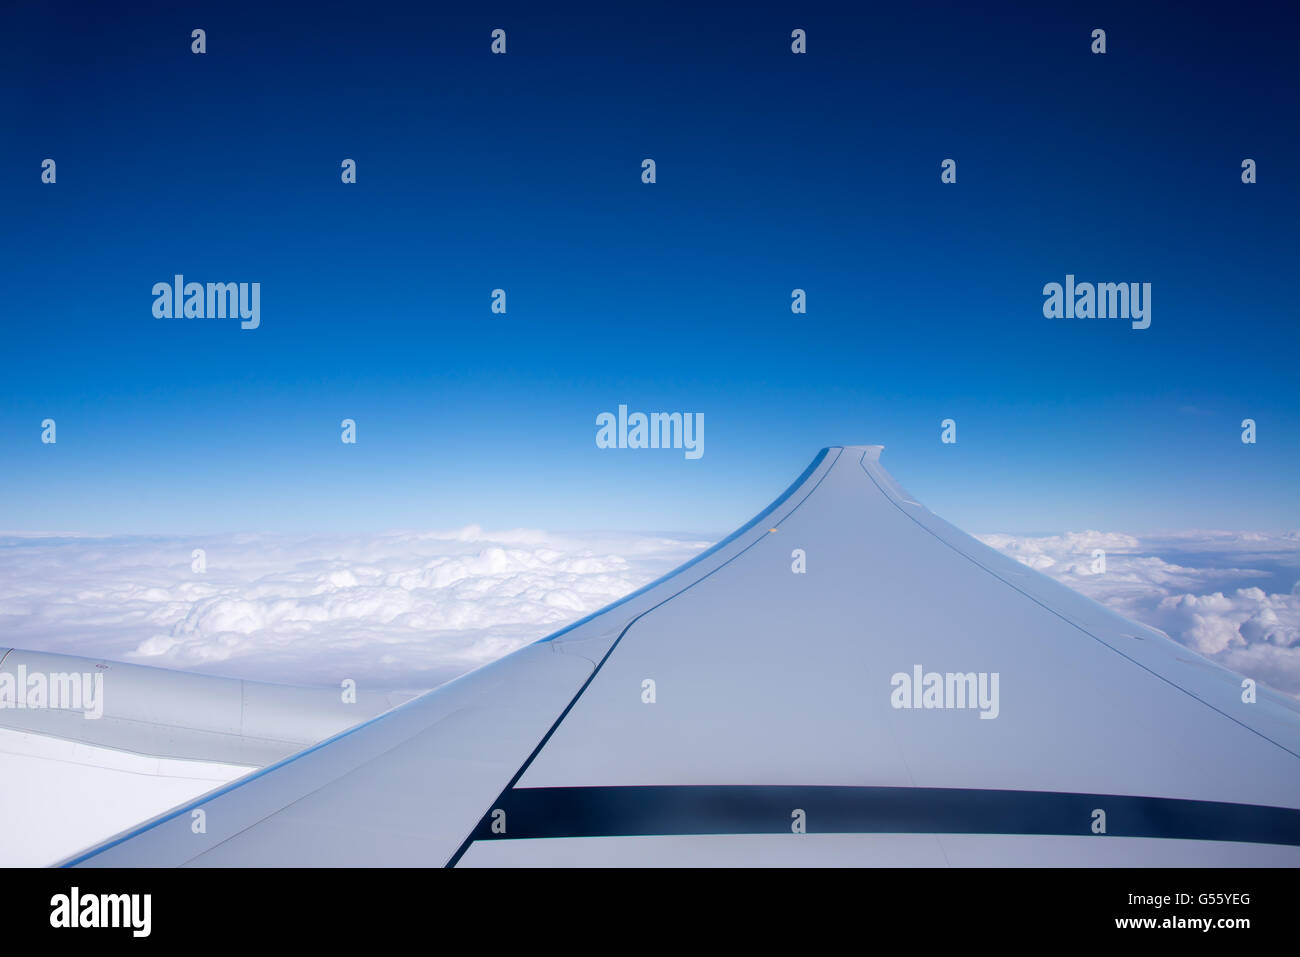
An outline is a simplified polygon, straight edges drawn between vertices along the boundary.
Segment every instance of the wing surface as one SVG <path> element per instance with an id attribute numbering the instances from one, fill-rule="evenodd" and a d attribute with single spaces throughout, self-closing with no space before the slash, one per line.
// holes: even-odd
<path id="1" fill-rule="evenodd" d="M 938 865 L 1294 865 L 1300 862 L 1300 711 L 1293 700 L 1261 687 L 1252 701 L 1241 678 L 976 541 L 917 504 L 879 465 L 880 446 L 827 448 L 774 504 L 710 551 L 635 594 L 522 650 L 101 844 L 68 862 L 89 865 Z M 196 834 L 190 823 L 202 809 L 207 830 Z"/>

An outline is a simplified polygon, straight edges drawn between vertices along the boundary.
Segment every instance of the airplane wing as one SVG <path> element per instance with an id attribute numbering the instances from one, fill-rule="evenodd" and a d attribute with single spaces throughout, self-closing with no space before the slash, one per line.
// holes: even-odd
<path id="1" fill-rule="evenodd" d="M 339 688 L 303 688 L 190 673 L 77 656 L 0 648 L 0 777 L 9 785 L 0 789 L 0 819 L 10 823 L 0 844 L 0 866 L 43 866 L 263 766 L 282 759 L 413 697 L 404 693 L 367 693 L 345 685 Z"/>
<path id="2" fill-rule="evenodd" d="M 774 503 L 708 552 L 613 605 L 507 657 L 240 778 L 68 859 L 71 865 L 395 865 L 1300 865 L 1300 712 L 1295 701 L 1249 682 L 972 539 L 916 503 L 879 465 L 880 446 L 826 448 Z"/>

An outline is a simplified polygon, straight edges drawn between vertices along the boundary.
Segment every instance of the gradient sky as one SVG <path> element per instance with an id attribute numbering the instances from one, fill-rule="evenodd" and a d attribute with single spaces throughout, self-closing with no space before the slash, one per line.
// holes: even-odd
<path id="1" fill-rule="evenodd" d="M 0 259 L 6 293 L 0 326 L 0 529 L 140 534 L 455 526 L 731 530 L 772 500 L 825 444 L 884 443 L 884 464 L 922 502 L 969 532 L 1300 527 L 1296 285 L 1300 212 L 1294 33 L 1270 5 L 1026 4 L 991 12 L 970 4 L 591 7 L 499 4 L 480 16 L 446 4 L 312 4 L 309 15 L 226 1 L 209 4 L 8 3 L 0 20 Z M 705 456 L 595 448 L 595 417 L 620 405 L 705 414 Z M 1043 318 L 1041 287 L 1070 273 L 1082 280 L 1152 282 L 1153 325 Z M 151 286 L 180 272 L 192 281 L 260 281 L 262 325 L 153 318 Z M 492 28 L 508 30 L 509 54 L 489 55 Z M 508 290 L 508 315 L 489 313 L 492 288 Z M 790 54 L 792 28 L 808 30 L 809 54 Z M 58 445 L 40 444 L 42 418 L 58 420 Z M 792 288 L 808 290 L 809 314 L 791 315 Z M 940 160 L 958 160 L 958 184 L 940 184 Z M 1240 443 L 1242 418 L 1258 420 L 1258 445 Z M 358 421 L 358 445 L 339 442 L 342 418 Z M 343 157 L 358 161 L 358 184 L 339 183 Z M 1108 53 L 1089 53 L 1092 28 L 1107 29 Z M 958 421 L 958 444 L 939 443 L 944 417 Z M 44 157 L 58 161 L 58 184 L 39 182 Z M 1244 157 L 1258 161 L 1259 183 L 1240 183 Z M 190 53 L 192 28 L 207 30 L 208 53 Z M 644 157 L 658 161 L 658 183 L 640 183 Z"/>

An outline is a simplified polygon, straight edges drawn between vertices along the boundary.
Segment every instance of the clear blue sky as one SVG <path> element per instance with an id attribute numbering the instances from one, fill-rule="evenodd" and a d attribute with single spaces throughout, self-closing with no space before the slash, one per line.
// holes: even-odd
<path id="1" fill-rule="evenodd" d="M 0 30 L 0 252 L 6 289 L 0 331 L 0 529 L 157 533 L 486 525 L 727 531 L 757 512 L 828 443 L 885 443 L 885 465 L 924 503 L 969 531 L 1300 527 L 1297 274 L 1300 179 L 1294 32 L 1267 3 L 1203 10 L 1185 4 L 977 5 L 638 7 L 500 5 L 488 16 L 440 4 L 322 4 L 280 15 L 260 3 L 112 5 L 9 3 Z M 705 414 L 705 456 L 595 448 L 595 417 L 620 405 Z M 151 286 L 179 272 L 196 281 L 260 281 L 262 326 L 153 318 Z M 1042 286 L 1070 273 L 1083 280 L 1152 282 L 1153 325 L 1044 319 Z M 508 30 L 507 56 L 487 52 L 493 27 Z M 1243 417 L 1259 421 L 1258 445 L 1239 442 Z M 808 30 L 808 55 L 790 54 L 792 28 Z M 808 290 L 808 315 L 790 313 L 792 288 Z M 958 184 L 940 184 L 939 162 L 957 159 Z M 43 418 L 58 420 L 58 445 L 40 444 Z M 507 289 L 508 315 L 488 311 L 494 287 Z M 1092 28 L 1107 29 L 1108 53 L 1089 53 Z M 944 417 L 958 421 L 958 444 L 938 442 Z M 1259 183 L 1240 183 L 1242 158 L 1259 162 Z M 358 184 L 339 182 L 342 158 L 358 161 Z M 339 442 L 342 418 L 358 421 L 357 445 Z M 190 53 L 192 28 L 207 30 L 208 53 Z M 58 161 L 56 185 L 39 182 L 44 157 Z M 640 183 L 644 157 L 657 160 L 658 183 Z"/>

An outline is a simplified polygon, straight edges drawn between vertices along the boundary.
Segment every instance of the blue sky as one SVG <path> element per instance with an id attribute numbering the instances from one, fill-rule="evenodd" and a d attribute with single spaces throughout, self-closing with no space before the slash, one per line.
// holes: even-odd
<path id="1" fill-rule="evenodd" d="M 672 7 L 636 11 L 501 5 L 480 16 L 434 5 L 321 4 L 307 18 L 241 2 L 106 9 L 102 4 L 10 4 L 0 36 L 0 200 L 6 300 L 0 327 L 0 529 L 151 533 L 513 526 L 727 531 L 760 510 L 828 443 L 885 443 L 885 466 L 935 511 L 969 531 L 1300 527 L 1297 358 L 1297 74 L 1290 33 L 1264 3 L 1216 11 L 1181 5 L 1092 4 L 976 10 L 969 5 Z M 196 281 L 260 281 L 262 326 L 153 318 L 151 287 L 179 272 Z M 595 448 L 595 416 L 618 407 L 704 413 L 705 455 Z M 1042 285 L 1065 278 L 1152 283 L 1152 325 L 1044 319 Z M 508 55 L 488 54 L 492 28 L 508 30 Z M 790 54 L 792 28 L 808 30 L 808 55 Z M 789 312 L 794 287 L 808 290 L 808 315 Z M 1258 420 L 1258 444 L 1240 443 L 1242 418 Z M 1092 28 L 1107 29 L 1108 53 L 1089 53 Z M 40 444 L 43 418 L 57 419 L 58 445 Z M 957 159 L 958 183 L 940 184 L 939 162 Z M 1242 158 L 1259 162 L 1259 183 L 1240 183 Z M 342 158 L 358 161 L 358 183 L 339 183 Z M 957 420 L 958 444 L 941 445 L 939 422 Z M 357 420 L 358 444 L 341 444 L 339 422 Z M 508 291 L 508 314 L 489 313 L 495 287 Z M 207 30 L 208 53 L 190 53 L 192 28 Z M 39 182 L 44 157 L 58 161 L 58 183 Z M 640 183 L 644 157 L 657 160 L 658 183 Z"/>

